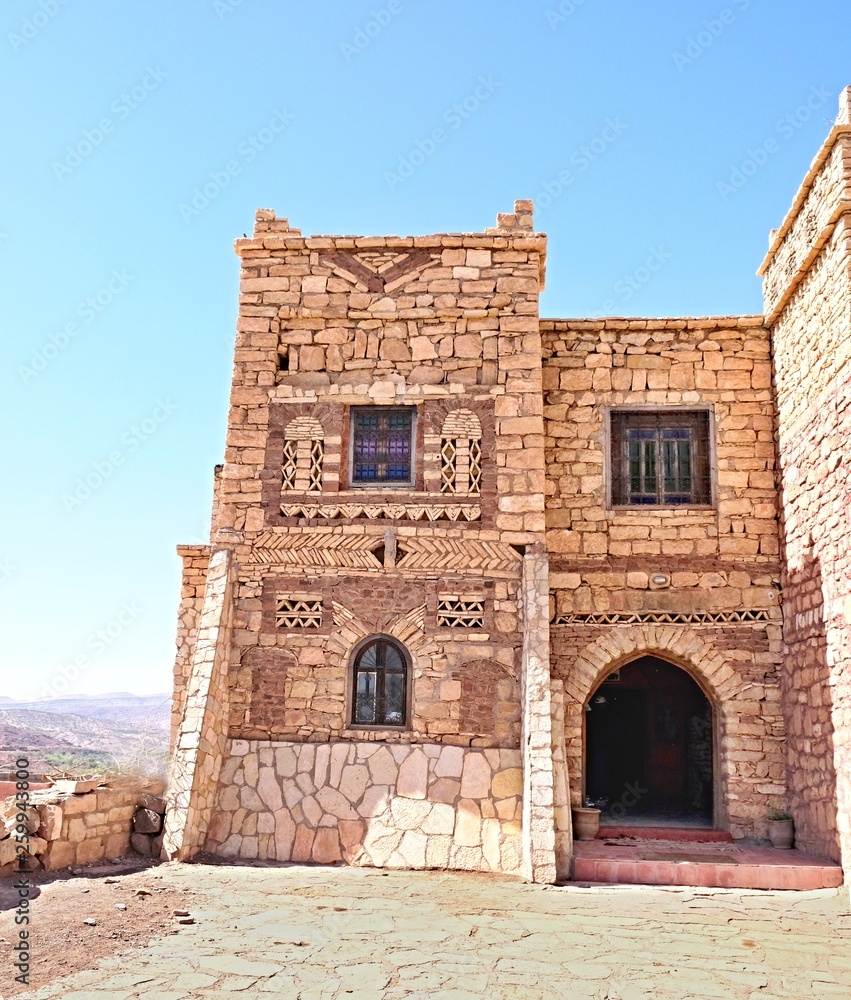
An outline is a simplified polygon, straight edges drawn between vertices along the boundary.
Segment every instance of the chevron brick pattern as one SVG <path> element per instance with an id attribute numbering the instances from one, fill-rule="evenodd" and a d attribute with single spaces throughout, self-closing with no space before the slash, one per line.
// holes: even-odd
<path id="1" fill-rule="evenodd" d="M 459 539 L 414 537 L 405 540 L 406 552 L 397 565 L 400 570 L 453 570 L 461 572 L 480 571 L 521 571 L 522 557 L 509 545 L 472 539 Z"/>
<path id="2" fill-rule="evenodd" d="M 258 538 L 249 556 L 249 562 L 273 565 L 285 565 L 303 567 L 337 567 L 359 569 L 375 569 L 382 566 L 369 549 L 376 544 L 376 539 L 361 535 L 346 535 L 329 533 L 285 534 L 266 532 Z"/>

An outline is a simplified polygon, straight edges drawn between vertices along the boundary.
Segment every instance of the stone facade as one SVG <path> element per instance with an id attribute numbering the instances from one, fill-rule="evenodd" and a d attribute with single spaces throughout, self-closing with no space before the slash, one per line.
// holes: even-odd
<path id="1" fill-rule="evenodd" d="M 180 859 L 204 848 L 248 858 L 507 871 L 544 883 L 570 874 L 572 851 L 569 805 L 586 802 L 587 710 L 601 683 L 643 655 L 657 657 L 689 674 L 709 703 L 714 823 L 740 838 L 764 838 L 769 810 L 792 808 L 803 845 L 848 861 L 849 736 L 847 452 L 849 436 L 849 132 L 846 94 L 843 112 L 766 260 L 766 316 L 654 319 L 548 320 L 539 317 L 547 238 L 533 229 L 531 202 L 522 202 L 484 233 L 405 237 L 304 236 L 269 210 L 258 211 L 253 236 L 235 241 L 242 266 L 234 371 L 224 465 L 217 471 L 211 545 L 180 547 L 184 570 L 175 671 L 174 756 L 164 851 Z M 666 462 L 683 462 L 693 493 L 623 500 L 641 461 L 622 428 L 673 414 L 692 430 L 651 433 Z M 360 656 L 379 647 L 396 650 L 405 680 L 405 700 L 371 724 L 357 722 Z"/>
<path id="2" fill-rule="evenodd" d="M 796 819 L 799 843 L 843 863 L 847 879 L 851 864 L 851 550 L 851 238 L 851 88 L 843 93 L 839 116 L 780 229 L 772 233 L 770 250 L 762 266 L 767 316 L 774 341 L 777 431 L 785 560 L 783 566 L 785 656 L 783 674 L 788 735 L 787 760 L 791 809 Z"/>
<path id="3" fill-rule="evenodd" d="M 222 776 L 215 817 L 206 846 L 224 856 L 326 863 L 344 862 L 354 865 L 411 869 L 442 868 L 521 873 L 522 771 L 518 750 L 477 749 L 447 745 L 380 744 L 375 742 L 297 743 L 234 740 Z"/>
<path id="4" fill-rule="evenodd" d="M 638 652 L 659 652 L 696 676 L 718 708 L 716 762 L 726 792 L 717 801 L 716 822 L 738 837 L 765 837 L 768 811 L 786 805 L 780 673 L 782 663 L 780 569 L 775 478 L 774 415 L 769 334 L 759 316 L 668 320 L 542 321 L 548 486 L 547 509 L 553 613 L 552 644 L 553 672 L 573 695 L 567 706 L 567 748 L 574 805 L 583 802 L 582 710 L 600 680 Z M 714 503 L 707 507 L 654 509 L 614 507 L 607 502 L 607 407 L 709 407 L 714 421 Z M 695 647 L 688 654 L 676 654 L 674 634 L 687 635 Z M 697 616 L 729 613 L 731 621 L 702 623 Z M 706 662 L 723 657 L 723 677 Z M 736 621 L 742 611 L 757 612 L 756 621 Z M 684 623 L 679 629 L 664 623 L 678 616 Z M 595 666 L 591 672 L 578 667 L 590 658 Z M 666 578 L 660 585 L 651 581 L 656 573 Z M 655 616 L 650 630 L 642 620 Z"/>

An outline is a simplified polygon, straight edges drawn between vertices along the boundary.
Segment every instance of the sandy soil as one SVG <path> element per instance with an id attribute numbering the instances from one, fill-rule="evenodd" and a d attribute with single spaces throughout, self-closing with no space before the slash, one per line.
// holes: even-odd
<path id="1" fill-rule="evenodd" d="M 77 869 L 51 873 L 41 872 L 31 874 L 30 931 L 31 961 L 29 986 L 14 982 L 11 948 L 18 940 L 19 927 L 14 924 L 18 895 L 12 878 L 0 881 L 0 947 L 4 955 L 0 980 L 0 997 L 9 997 L 95 965 L 102 958 L 138 948 L 153 939 L 177 932 L 178 922 L 172 911 L 189 908 L 189 894 L 164 884 L 157 863 L 130 856 L 117 862 L 100 862 Z M 95 925 L 85 924 L 86 919 L 96 921 Z"/>

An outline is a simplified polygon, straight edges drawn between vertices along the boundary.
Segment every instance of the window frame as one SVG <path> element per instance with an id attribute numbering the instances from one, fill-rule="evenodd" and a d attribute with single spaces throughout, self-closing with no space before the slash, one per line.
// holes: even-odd
<path id="1" fill-rule="evenodd" d="M 717 508 L 716 457 L 716 434 L 714 408 L 710 405 L 688 405 L 658 406 L 643 404 L 617 405 L 606 407 L 605 423 L 606 447 L 604 469 L 604 482 L 607 508 L 616 511 L 711 511 Z M 616 470 L 614 449 L 615 441 L 614 418 L 621 415 L 627 416 L 645 414 L 663 418 L 667 414 L 706 414 L 706 439 L 704 443 L 708 500 L 700 500 L 681 503 L 665 503 L 643 504 L 615 501 Z M 624 475 L 623 467 L 619 463 L 617 471 Z"/>
<path id="2" fill-rule="evenodd" d="M 345 729 L 350 731 L 391 732 L 412 731 L 413 681 L 413 665 L 411 656 L 405 645 L 394 637 L 384 633 L 374 633 L 357 642 L 351 653 L 347 676 L 347 687 Z M 405 688 L 405 716 L 402 724 L 385 723 L 358 723 L 354 719 L 357 697 L 357 685 L 358 661 L 362 653 L 370 646 L 379 642 L 390 643 L 400 655 L 404 664 Z"/>
<path id="3" fill-rule="evenodd" d="M 418 414 L 416 405 L 365 405 L 355 404 L 348 407 L 348 488 L 358 490 L 414 490 L 417 482 L 417 452 Z M 357 414 L 366 412 L 388 413 L 392 411 L 405 411 L 411 414 L 410 439 L 410 474 L 408 480 L 363 480 L 359 481 L 355 479 L 355 446 L 357 430 L 356 426 Z"/>

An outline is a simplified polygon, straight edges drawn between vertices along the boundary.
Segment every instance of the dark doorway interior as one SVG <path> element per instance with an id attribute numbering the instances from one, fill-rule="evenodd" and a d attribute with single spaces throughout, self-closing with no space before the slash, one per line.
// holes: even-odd
<path id="1" fill-rule="evenodd" d="M 710 703 L 696 682 L 683 670 L 659 658 L 647 656 L 627 664 L 600 685 L 589 700 L 586 710 L 586 803 L 601 807 L 603 824 L 644 825 L 652 823 L 711 826 L 713 817 L 712 718 Z"/>

